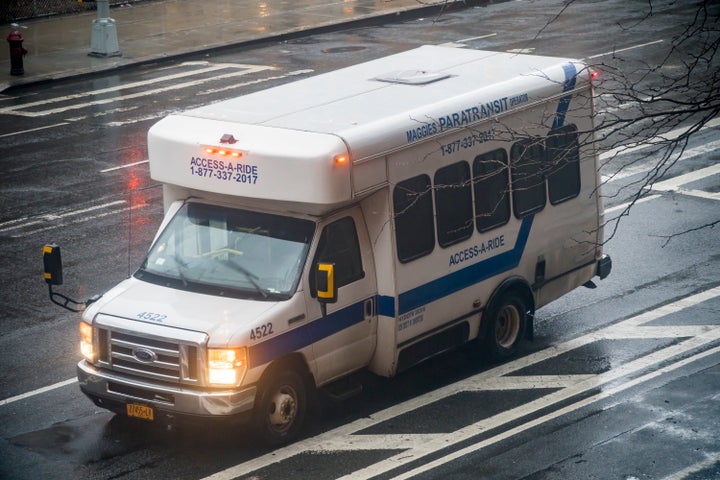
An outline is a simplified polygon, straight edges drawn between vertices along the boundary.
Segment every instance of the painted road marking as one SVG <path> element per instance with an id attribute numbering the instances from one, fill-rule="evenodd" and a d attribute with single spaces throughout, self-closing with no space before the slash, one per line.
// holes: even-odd
<path id="1" fill-rule="evenodd" d="M 296 70 L 283 75 L 271 76 L 244 82 L 232 83 L 228 86 L 195 92 L 195 96 L 207 95 L 257 84 L 312 72 L 314 70 Z M 114 121 L 104 124 L 108 127 L 117 127 L 149 120 L 157 120 L 175 112 L 175 110 L 162 110 L 155 113 L 120 121 Z M 97 114 L 92 115 L 97 117 Z"/>
<path id="2" fill-rule="evenodd" d="M 124 200 L 117 201 L 101 204 L 61 214 L 47 214 L 39 216 L 37 219 L 29 220 L 28 217 L 12 220 L 6 222 L 0 223 L 0 234 L 18 227 L 15 225 L 19 223 L 24 227 L 30 226 L 36 224 L 43 223 L 46 221 L 57 219 L 69 216 L 77 215 L 104 208 L 111 207 L 124 203 Z"/>
<path id="3" fill-rule="evenodd" d="M 0 223 L 0 233 L 9 232 L 10 238 L 21 238 L 29 235 L 46 231 L 57 228 L 86 222 L 111 215 L 130 211 L 149 206 L 145 203 L 140 203 L 128 206 L 126 200 L 120 200 L 92 206 L 59 214 L 46 214 L 31 218 L 25 217 Z"/>
<path id="4" fill-rule="evenodd" d="M 57 127 L 67 125 L 70 123 L 68 122 L 63 122 L 59 123 L 25 130 L 13 132 L 8 133 L 0 135 L 0 138 L 4 138 L 12 136 L 24 134 Z"/>
<path id="5" fill-rule="evenodd" d="M 197 92 L 197 95 L 203 95 L 214 94 L 247 86 L 263 83 L 269 81 L 282 79 L 294 76 L 306 74 L 314 72 L 312 69 L 302 69 L 300 70 L 292 71 L 282 75 L 272 76 L 240 83 L 234 83 L 223 87 Z"/>
<path id="6" fill-rule="evenodd" d="M 130 89 L 167 81 L 175 80 L 179 78 L 196 75 L 226 68 L 226 64 L 215 64 L 208 67 L 200 69 L 189 70 L 178 73 L 141 81 L 126 83 L 100 89 L 91 90 L 74 94 L 48 98 L 15 106 L 7 107 L 0 109 L 0 113 L 16 113 L 15 108 L 26 108 L 78 99 L 88 97 Z M 194 64 L 182 63 L 179 67 L 189 66 Z M 237 67 L 243 67 L 239 63 Z"/>
<path id="7" fill-rule="evenodd" d="M 646 191 L 673 191 L 685 195 L 714 200 L 720 200 L 720 192 L 709 192 L 701 190 L 679 188 L 683 185 L 720 173 L 720 165 L 712 165 L 685 174 L 670 178 L 646 187 Z M 694 148 L 685 150 L 678 161 L 686 160 L 717 151 L 720 147 L 720 141 L 711 141 Z M 635 175 L 650 172 L 646 163 L 642 165 L 625 168 L 615 174 L 602 177 L 603 183 L 609 183 Z M 636 205 L 662 197 L 658 194 L 652 194 L 605 209 L 605 215 L 621 212 L 621 216 L 625 214 L 626 210 L 633 205 Z M 675 137 L 684 132 L 686 128 L 681 128 L 668 133 L 670 137 Z M 713 120 L 704 128 L 712 128 L 719 123 Z M 618 152 L 614 155 L 621 155 L 625 152 Z M 650 141 L 657 141 L 658 137 Z"/>
<path id="8" fill-rule="evenodd" d="M 59 97 L 4 108 L 0 108 L 0 113 L 13 114 L 29 117 L 37 117 L 125 100 L 138 98 L 168 91 L 200 85 L 222 79 L 246 75 L 267 70 L 275 70 L 275 67 L 238 64 L 217 64 L 210 67 L 155 78 L 155 79 L 137 82 Z M 114 92 L 135 87 L 143 86 L 198 74 L 228 68 L 244 68 L 240 71 L 227 73 L 207 78 L 174 84 L 170 86 L 107 98 L 88 101 L 43 110 L 27 111 L 28 107 L 53 104 L 65 101 Z M 227 86 L 199 91 L 195 95 L 208 95 L 295 76 L 312 73 L 313 69 L 302 69 L 289 72 L 282 75 L 269 76 L 244 82 L 234 82 Z M 114 113 L 130 111 L 139 108 L 136 106 L 117 108 L 71 118 L 67 118 L 65 122 L 33 129 L 7 133 L 0 136 L 2 138 L 69 124 L 75 121 L 83 120 L 89 116 L 95 118 Z M 176 110 L 164 110 L 151 114 L 120 121 L 112 121 L 104 124 L 109 127 L 115 127 L 162 118 Z M 196 62 L 187 62 L 181 65 L 193 64 Z"/>
<path id="9" fill-rule="evenodd" d="M 647 148 L 654 147 L 662 148 L 672 141 L 677 139 L 683 135 L 690 134 L 693 129 L 697 126 L 692 125 L 688 127 L 683 126 L 648 139 L 638 140 L 637 142 L 633 142 L 615 147 L 600 154 L 599 157 L 602 160 L 608 160 L 614 158 L 620 154 L 634 153 Z M 707 122 L 699 131 L 720 126 L 720 116 Z"/>
<path id="10" fill-rule="evenodd" d="M 691 477 L 692 475 L 712 466 L 720 462 L 720 452 L 715 452 L 711 454 L 704 460 L 688 467 L 672 475 L 665 477 L 664 480 L 683 480 Z"/>
<path id="11" fill-rule="evenodd" d="M 105 173 L 122 169 L 134 167 L 135 166 L 149 163 L 149 160 L 143 160 L 141 161 L 135 162 L 115 167 L 108 168 L 106 169 L 100 170 L 100 173 Z"/>
<path id="12" fill-rule="evenodd" d="M 658 40 L 636 45 L 620 49 L 616 49 L 609 51 L 590 56 L 589 56 L 581 60 L 589 60 L 609 55 L 615 55 L 615 54 L 652 45 L 653 45 L 665 42 L 662 39 Z"/>
<path id="13" fill-rule="evenodd" d="M 605 209 L 604 211 L 604 215 L 613 214 L 618 211 L 624 211 L 632 205 L 637 205 L 652 200 L 656 199 L 661 197 L 661 195 L 650 195 L 648 196 L 642 197 L 638 199 L 633 202 L 627 202 Z"/>
<path id="14" fill-rule="evenodd" d="M 654 184 L 648 187 L 650 189 L 654 191 L 659 191 L 674 192 L 680 194 L 715 200 L 720 200 L 720 192 L 709 192 L 701 190 L 680 188 L 681 186 L 713 175 L 720 174 L 720 164 L 716 164 L 710 166 L 689 172 Z"/>
<path id="15" fill-rule="evenodd" d="M 42 387 L 32 391 L 11 397 L 6 399 L 0 400 L 0 406 L 2 406 L 13 403 L 17 401 L 21 400 L 63 387 L 72 384 L 77 383 L 77 378 L 71 378 L 64 381 L 59 382 L 48 386 Z"/>
<path id="16" fill-rule="evenodd" d="M 241 76 L 268 70 L 272 70 L 276 67 L 264 65 L 232 64 L 212 64 L 204 68 L 189 70 L 152 79 L 134 82 L 63 96 L 55 97 L 19 105 L 14 105 L 0 108 L 0 114 L 9 114 L 30 117 L 39 117 L 99 105 L 107 104 L 125 100 L 150 96 L 169 91 L 195 86 L 214 81 Z M 42 110 L 27 110 L 30 108 L 63 102 L 119 92 L 187 77 L 224 69 L 232 69 L 237 70 L 231 72 L 183 82 L 173 82 L 166 86 L 150 89 L 144 88 L 139 92 L 111 96 L 104 98 L 74 103 L 61 107 L 49 108 Z M 188 64 L 180 64 L 185 67 Z"/>
<path id="17" fill-rule="evenodd" d="M 652 185 L 652 190 L 668 191 L 675 190 L 678 186 L 693 182 L 715 174 L 720 173 L 720 163 L 689 172 Z"/>
<path id="18" fill-rule="evenodd" d="M 438 45 L 440 46 L 462 48 L 466 47 L 468 42 L 489 38 L 497 36 L 497 33 L 491 33 L 472 37 L 465 38 L 456 41 L 446 42 Z"/>
<path id="19" fill-rule="evenodd" d="M 296 443 L 209 476 L 204 480 L 226 480 L 249 474 L 302 453 L 314 454 L 352 450 L 401 449 L 399 453 L 348 475 L 342 479 L 366 479 L 387 473 L 447 448 L 465 442 L 482 433 L 509 425 L 518 419 L 561 404 L 604 385 L 602 392 L 575 402 L 435 460 L 393 478 L 409 478 L 571 412 L 712 355 L 720 354 L 720 346 L 712 346 L 720 343 L 720 328 L 716 325 L 680 325 L 658 328 L 647 323 L 720 296 L 720 287 L 716 287 L 635 316 L 618 323 L 564 342 L 407 401 L 317 436 Z M 513 388 L 561 388 L 534 400 L 449 433 L 431 434 L 395 434 L 367 435 L 359 432 L 462 392 L 499 389 Z M 660 349 L 599 374 L 550 376 L 505 376 L 525 368 L 553 358 L 589 344 L 609 338 L 686 338 L 679 342 Z M 648 372 L 633 378 L 628 378 L 643 372 Z"/>
<path id="20" fill-rule="evenodd" d="M 646 174 L 652 169 L 648 167 L 648 163 L 655 164 L 651 162 L 644 162 L 639 165 L 630 165 L 622 167 L 620 170 L 610 175 L 605 175 L 601 178 L 603 182 L 616 181 L 635 175 Z M 714 152 L 720 149 L 720 140 L 715 141 L 711 141 L 694 148 L 687 149 L 681 154 L 677 160 L 678 162 L 688 160 L 702 155 L 706 155 Z"/>
<path id="21" fill-rule="evenodd" d="M 516 427 L 496 436 L 457 451 L 400 475 L 394 477 L 394 480 L 403 480 L 450 462 L 470 453 L 474 452 L 529 429 L 547 422 L 611 396 L 672 371 L 688 365 L 693 362 L 712 355 L 720 354 L 720 347 L 716 347 L 681 360 L 678 362 L 642 376 L 628 382 L 605 389 L 600 393 L 579 401 L 555 411 L 542 416 L 524 424 Z M 352 478 L 367 478 L 369 477 L 353 475 Z M 440 444 L 435 448 L 441 448 Z M 346 479 L 351 477 L 340 477 Z"/>
<path id="22" fill-rule="evenodd" d="M 85 115 L 81 115 L 74 117 L 68 117 L 64 119 L 68 122 L 75 122 L 83 120 L 87 118 L 97 118 L 115 114 L 128 112 L 139 109 L 142 106 L 138 105 L 132 105 L 134 106 L 121 107 L 109 109 L 104 109 L 101 111 L 96 111 L 89 113 Z"/>
<path id="23" fill-rule="evenodd" d="M 652 101 L 658 101 L 664 98 L 660 96 L 655 97 L 641 97 L 637 100 L 620 103 L 613 107 L 607 107 L 598 112 L 601 115 L 606 115 L 608 114 L 626 110 L 637 107 L 642 104 Z M 608 104 L 613 100 L 617 99 L 616 94 L 599 94 L 598 99 L 601 103 Z M 609 131 L 613 131 L 613 127 L 608 127 Z M 603 129 L 599 129 L 599 133 L 603 133 Z M 609 97 L 609 101 L 603 100 Z"/>

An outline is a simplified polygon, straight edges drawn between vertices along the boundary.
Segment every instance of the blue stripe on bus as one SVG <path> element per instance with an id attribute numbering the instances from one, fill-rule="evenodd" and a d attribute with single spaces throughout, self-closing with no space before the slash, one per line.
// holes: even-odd
<path id="1" fill-rule="evenodd" d="M 262 365 L 282 356 L 298 350 L 364 321 L 365 317 L 364 304 L 365 300 L 363 300 L 331 313 L 281 335 L 269 338 L 261 343 L 249 347 L 249 363 L 251 368 L 257 366 Z"/>
<path id="2" fill-rule="evenodd" d="M 512 269 L 518 265 L 527 243 L 534 216 L 530 215 L 523 220 L 513 249 L 419 286 L 401 294 L 398 299 L 399 306 L 398 313 L 402 314 L 468 287 L 486 279 Z M 365 321 L 365 300 L 360 301 L 280 335 L 268 339 L 249 348 L 249 364 L 250 368 L 268 363 L 275 359 L 303 348 L 359 323 Z M 377 305 L 377 313 L 382 316 L 395 317 L 395 299 L 391 296 L 379 295 L 375 297 Z"/>
<path id="3" fill-rule="evenodd" d="M 565 121 L 565 117 L 572 97 L 572 95 L 566 95 L 560 99 L 552 127 L 552 131 L 563 126 Z M 565 74 L 565 81 L 563 85 L 563 92 L 574 90 L 577 79 L 577 71 L 575 66 L 573 63 L 569 63 L 562 66 Z"/>
<path id="4" fill-rule="evenodd" d="M 473 285 L 479 282 L 514 268 L 518 265 L 524 251 L 533 221 L 534 215 L 524 217 L 513 249 L 427 283 L 400 294 L 398 302 L 398 313 L 401 315 L 421 306 Z"/>
<path id="5" fill-rule="evenodd" d="M 391 296 L 381 295 L 377 295 L 377 311 L 378 315 L 389 317 L 395 317 L 395 297 Z"/>

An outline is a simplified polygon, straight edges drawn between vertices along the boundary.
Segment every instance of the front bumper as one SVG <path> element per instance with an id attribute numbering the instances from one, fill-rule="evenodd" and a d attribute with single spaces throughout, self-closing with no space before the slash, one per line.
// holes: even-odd
<path id="1" fill-rule="evenodd" d="M 169 417 L 178 416 L 205 417 L 235 416 L 252 411 L 256 394 L 256 386 L 233 390 L 209 391 L 197 390 L 157 383 L 116 374 L 110 371 L 98 369 L 84 360 L 77 364 L 77 375 L 81 390 L 99 406 L 113 410 L 124 409 L 124 405 L 131 402 L 137 402 L 149 405 L 162 414 Z"/>

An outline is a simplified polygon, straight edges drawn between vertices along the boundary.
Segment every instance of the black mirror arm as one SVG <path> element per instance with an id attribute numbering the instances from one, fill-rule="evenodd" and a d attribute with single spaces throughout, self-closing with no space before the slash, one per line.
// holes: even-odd
<path id="1" fill-rule="evenodd" d="M 54 292 L 52 288 L 52 284 L 48 284 L 50 301 L 72 312 L 81 313 L 91 304 L 98 300 L 102 296 L 96 295 L 84 302 L 79 302 L 57 292 Z"/>

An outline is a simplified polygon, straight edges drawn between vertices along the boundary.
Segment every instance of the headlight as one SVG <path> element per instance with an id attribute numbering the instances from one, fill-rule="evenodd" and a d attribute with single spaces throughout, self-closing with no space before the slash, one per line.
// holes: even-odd
<path id="1" fill-rule="evenodd" d="M 238 385 L 242 380 L 247 368 L 247 350 L 244 348 L 226 349 L 208 349 L 208 380 L 210 384 L 229 386 Z"/>
<path id="2" fill-rule="evenodd" d="M 82 355 L 90 362 L 94 362 L 95 358 L 95 354 L 93 346 L 93 326 L 85 322 L 80 322 L 79 328 L 80 332 L 81 339 L 80 344 L 80 350 Z"/>

